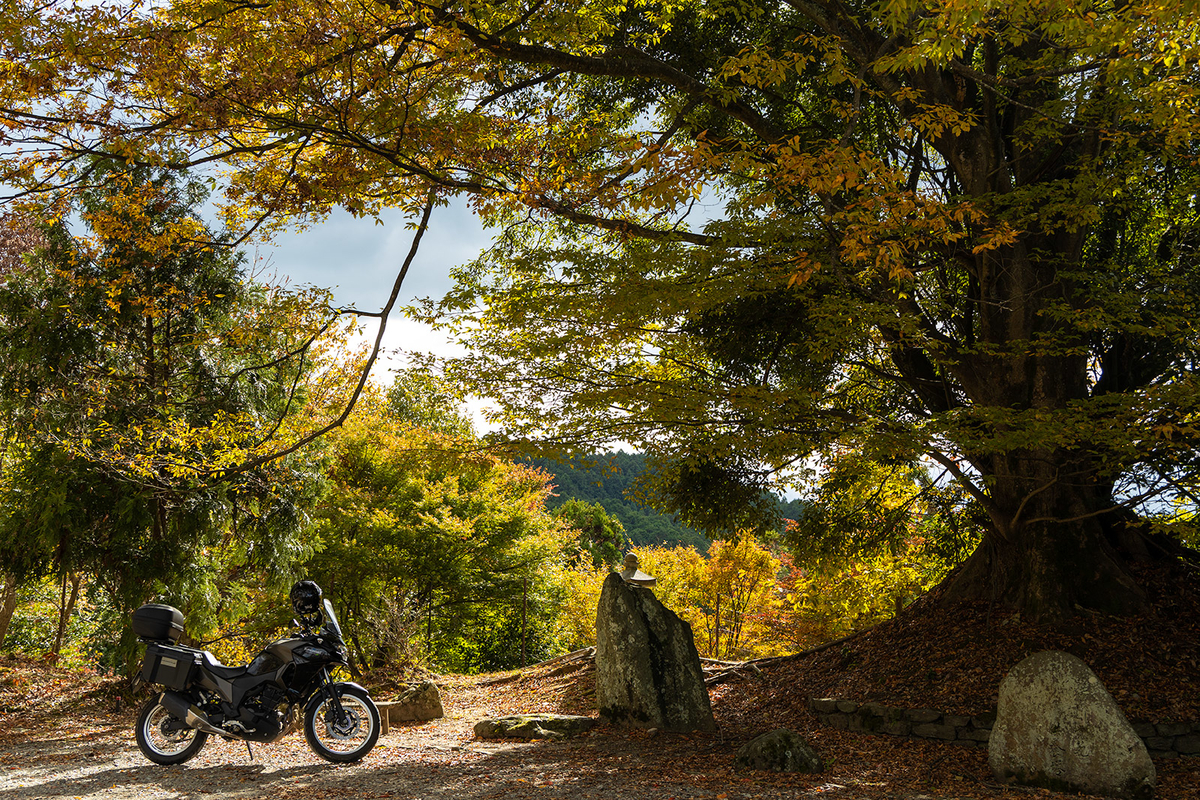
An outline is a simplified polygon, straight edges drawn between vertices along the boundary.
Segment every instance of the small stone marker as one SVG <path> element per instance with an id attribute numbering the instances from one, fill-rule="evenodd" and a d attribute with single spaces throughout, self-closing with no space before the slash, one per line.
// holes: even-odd
<path id="1" fill-rule="evenodd" d="M 619 573 L 623 580 L 632 584 L 649 588 L 653 588 L 656 584 L 656 578 L 640 571 L 639 566 L 639 559 L 635 553 L 630 552 L 625 556 L 621 570 Z"/>
<path id="2" fill-rule="evenodd" d="M 1094 673 L 1080 659 L 1066 653 L 1045 650 L 1018 663 L 1001 682 L 995 723 L 989 739 L 989 765 L 998 779 L 1046 788 L 1141 800 L 1152 796 L 1156 778 L 1155 769 L 1143 742 Z"/>
<path id="3" fill-rule="evenodd" d="M 594 718 L 581 716 L 550 714 L 528 714 L 485 719 L 475 723 L 474 732 L 477 737 L 483 739 L 507 738 L 530 739 L 563 739 L 578 735 L 587 731 L 597 722 Z"/>
<path id="4" fill-rule="evenodd" d="M 798 734 L 786 729 L 778 729 L 757 737 L 741 747 L 735 757 L 735 768 L 782 772 L 817 773 L 822 771 L 823 765 L 820 757 Z"/>
<path id="5" fill-rule="evenodd" d="M 431 682 L 427 681 L 412 685 L 399 695 L 396 700 L 380 702 L 376 704 L 380 712 L 382 734 L 387 734 L 394 723 L 409 721 L 426 721 L 444 717 L 444 711 L 437 686 Z"/>

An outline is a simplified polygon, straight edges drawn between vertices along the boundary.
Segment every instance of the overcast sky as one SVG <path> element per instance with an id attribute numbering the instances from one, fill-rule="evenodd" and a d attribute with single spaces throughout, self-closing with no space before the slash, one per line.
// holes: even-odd
<path id="1" fill-rule="evenodd" d="M 259 246 L 258 257 L 268 260 L 269 272 L 294 284 L 308 284 L 333 289 L 335 305 L 376 312 L 383 306 L 410 246 L 413 234 L 401 213 L 392 210 L 381 215 L 384 225 L 377 225 L 373 219 L 356 219 L 340 209 L 324 222 L 300 233 L 280 233 L 270 245 Z M 490 242 L 490 234 L 462 202 L 457 202 L 448 207 L 435 209 L 416 260 L 410 269 L 397 302 L 398 308 L 422 297 L 441 298 L 451 286 L 450 269 L 475 258 Z M 449 354 L 453 350 L 444 337 L 404 317 L 398 310 L 392 311 L 384 346 Z M 375 337 L 375 321 L 366 319 L 371 339 Z M 386 381 L 386 376 L 378 371 L 376 377 Z"/>

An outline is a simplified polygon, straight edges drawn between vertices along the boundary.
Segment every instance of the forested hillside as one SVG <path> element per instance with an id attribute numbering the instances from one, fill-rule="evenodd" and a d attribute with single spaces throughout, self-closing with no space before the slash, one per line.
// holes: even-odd
<path id="1" fill-rule="evenodd" d="M 662 514 L 639 503 L 633 496 L 636 482 L 647 470 L 645 454 L 620 451 L 614 454 L 602 454 L 563 460 L 545 458 L 530 460 L 531 464 L 553 475 L 554 495 L 546 503 L 552 511 L 572 498 L 601 504 L 608 513 L 620 521 L 631 543 L 635 546 L 668 545 L 691 545 L 701 552 L 707 552 L 709 540 L 701 533 L 684 525 L 672 516 Z M 801 511 L 800 500 L 780 503 L 780 518 L 795 518 Z"/>

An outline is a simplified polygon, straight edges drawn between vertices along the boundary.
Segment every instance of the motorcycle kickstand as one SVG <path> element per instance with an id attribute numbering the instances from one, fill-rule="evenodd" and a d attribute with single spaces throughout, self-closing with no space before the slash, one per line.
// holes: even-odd
<path id="1" fill-rule="evenodd" d="M 249 759 L 252 763 L 254 760 L 254 756 L 253 752 L 251 748 L 251 744 L 248 740 L 244 740 L 246 745 Z"/>

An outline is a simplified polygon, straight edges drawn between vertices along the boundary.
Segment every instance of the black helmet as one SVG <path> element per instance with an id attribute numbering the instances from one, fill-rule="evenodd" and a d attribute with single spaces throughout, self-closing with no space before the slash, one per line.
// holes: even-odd
<path id="1" fill-rule="evenodd" d="M 310 580 L 300 580 L 293 585 L 289 595 L 295 613 L 302 618 L 314 616 L 320 612 L 323 594 L 318 584 Z"/>

